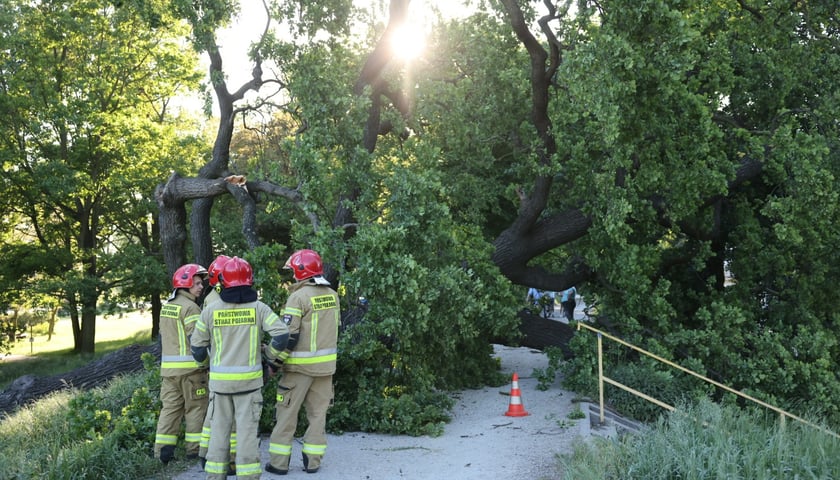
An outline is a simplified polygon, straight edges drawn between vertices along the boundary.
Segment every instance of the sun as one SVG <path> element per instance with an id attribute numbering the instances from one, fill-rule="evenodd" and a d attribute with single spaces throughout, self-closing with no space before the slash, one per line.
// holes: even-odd
<path id="1" fill-rule="evenodd" d="M 406 24 L 396 28 L 392 33 L 390 39 L 390 47 L 395 57 L 405 62 L 409 62 L 415 59 L 421 55 L 425 48 L 425 33 L 419 25 Z"/>

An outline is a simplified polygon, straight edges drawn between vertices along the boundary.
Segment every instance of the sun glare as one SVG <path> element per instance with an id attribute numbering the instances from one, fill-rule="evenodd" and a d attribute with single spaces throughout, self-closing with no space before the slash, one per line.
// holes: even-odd
<path id="1" fill-rule="evenodd" d="M 396 57 L 406 62 L 413 60 L 421 55 L 425 47 L 425 34 L 419 26 L 415 25 L 404 25 L 394 30 L 390 40 L 391 49 Z"/>

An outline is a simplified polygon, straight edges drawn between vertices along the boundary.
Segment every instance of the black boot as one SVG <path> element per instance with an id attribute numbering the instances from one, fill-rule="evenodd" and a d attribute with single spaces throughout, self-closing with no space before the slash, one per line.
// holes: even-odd
<path id="1" fill-rule="evenodd" d="M 175 445 L 166 445 L 161 448 L 160 455 L 160 460 L 163 464 L 167 464 L 174 458 L 175 450 Z"/>
<path id="2" fill-rule="evenodd" d="M 319 469 L 319 467 L 309 468 L 309 460 L 308 456 L 304 453 L 302 454 L 303 460 L 304 470 L 308 473 L 316 473 Z"/>
<path id="3" fill-rule="evenodd" d="M 270 464 L 272 463 L 267 463 L 265 466 L 265 471 L 278 475 L 286 475 L 288 472 L 288 470 L 282 470 L 275 467 Z"/>

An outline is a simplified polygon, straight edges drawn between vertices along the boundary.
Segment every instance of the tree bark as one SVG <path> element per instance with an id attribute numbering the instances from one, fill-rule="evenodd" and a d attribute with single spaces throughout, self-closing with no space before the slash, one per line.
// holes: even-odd
<path id="1" fill-rule="evenodd" d="M 98 360 L 72 371 L 48 377 L 37 377 L 33 375 L 26 375 L 18 378 L 5 390 L 0 393 L 0 416 L 9 414 L 22 407 L 30 404 L 53 392 L 72 389 L 86 390 L 104 385 L 117 376 L 136 372 L 143 370 L 142 354 L 148 351 L 160 359 L 160 345 L 157 343 L 150 346 L 133 345 L 108 354 Z"/>
<path id="2" fill-rule="evenodd" d="M 523 346 L 540 350 L 544 350 L 548 347 L 559 347 L 563 353 L 564 358 L 571 358 L 572 353 L 568 345 L 575 332 L 574 328 L 569 325 L 558 320 L 550 319 L 546 319 L 539 315 L 531 313 L 528 309 L 524 309 L 519 312 L 520 324 L 520 331 L 523 335 L 519 342 L 520 346 Z M 509 343 L 504 341 L 497 341 L 496 343 Z"/>
<path id="3" fill-rule="evenodd" d="M 105 385 L 117 376 L 143 371 L 142 354 L 148 352 L 160 360 L 160 345 L 157 341 L 154 345 L 143 346 L 135 344 L 108 354 L 98 360 L 72 371 L 47 377 L 38 377 L 34 375 L 26 375 L 18 378 L 5 390 L 0 393 L 0 418 L 55 392 L 72 389 L 87 390 Z M 567 344 L 574 334 L 574 329 L 568 325 L 557 320 L 545 319 L 526 310 L 522 310 L 519 314 L 521 321 L 520 330 L 523 335 L 517 345 L 542 350 L 550 346 L 560 347 L 566 359 L 572 356 Z M 345 315 L 342 323 L 352 324 L 363 321 L 364 309 L 358 309 Z M 508 340 L 498 339 L 495 343 L 511 344 Z"/>

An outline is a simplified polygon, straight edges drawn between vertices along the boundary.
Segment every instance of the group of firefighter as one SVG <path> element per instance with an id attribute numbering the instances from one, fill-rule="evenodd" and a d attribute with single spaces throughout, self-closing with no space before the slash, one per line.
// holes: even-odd
<path id="1" fill-rule="evenodd" d="M 270 437 L 269 461 L 264 467 L 267 472 L 280 475 L 288 474 L 299 410 L 303 405 L 308 423 L 301 450 L 303 471 L 317 473 L 326 450 L 326 413 L 333 400 L 333 375 L 335 371 L 340 310 L 338 296 L 324 276 L 322 259 L 316 251 L 305 249 L 293 253 L 283 267 L 292 271 L 294 277 L 285 306 L 279 315 L 258 299 L 251 265 L 243 258 L 220 255 L 206 268 L 192 262 L 177 268 L 172 279 L 173 291 L 160 314 L 161 362 L 161 407 L 155 439 L 154 456 L 165 464 L 173 460 L 183 424 L 186 459 L 200 460 L 208 480 L 222 480 L 234 474 L 241 479 L 258 479 L 261 475 L 258 425 L 263 405 L 264 366 L 268 371 L 269 381 L 277 381 L 275 425 Z"/>

